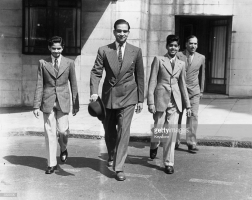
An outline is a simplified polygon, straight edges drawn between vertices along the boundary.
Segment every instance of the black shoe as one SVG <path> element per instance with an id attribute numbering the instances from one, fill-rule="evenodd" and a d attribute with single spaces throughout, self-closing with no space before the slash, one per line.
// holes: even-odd
<path id="1" fill-rule="evenodd" d="M 165 173 L 169 174 L 173 174 L 174 173 L 174 169 L 173 166 L 165 166 Z"/>
<path id="2" fill-rule="evenodd" d="M 113 160 L 108 160 L 107 165 L 108 167 L 112 167 L 113 165 Z"/>
<path id="3" fill-rule="evenodd" d="M 150 149 L 150 158 L 153 159 L 156 157 L 157 153 L 158 147 L 155 149 Z"/>
<path id="4" fill-rule="evenodd" d="M 180 144 L 180 141 L 177 141 L 175 145 L 175 149 L 178 149 Z"/>
<path id="5" fill-rule="evenodd" d="M 117 171 L 116 174 L 116 180 L 120 181 L 124 181 L 126 178 L 126 177 L 123 171 Z"/>
<path id="6" fill-rule="evenodd" d="M 67 148 L 65 151 L 61 152 L 60 157 L 61 161 L 65 163 L 66 162 L 68 157 L 68 153 Z"/>
<path id="7" fill-rule="evenodd" d="M 196 145 L 189 145 L 188 143 L 188 151 L 199 151 L 199 150 Z"/>
<path id="8" fill-rule="evenodd" d="M 55 170 L 57 170 L 57 165 L 55 166 L 50 167 L 48 166 L 45 172 L 45 174 L 50 174 L 54 173 Z"/>

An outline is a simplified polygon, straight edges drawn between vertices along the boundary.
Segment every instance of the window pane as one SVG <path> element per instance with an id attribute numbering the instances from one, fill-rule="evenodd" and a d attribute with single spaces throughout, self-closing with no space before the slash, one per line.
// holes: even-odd
<path id="1" fill-rule="evenodd" d="M 47 6 L 47 0 L 29 0 L 29 5 L 32 6 Z"/>
<path id="2" fill-rule="evenodd" d="M 30 34 L 29 41 L 29 46 L 35 46 L 42 47 L 46 45 L 47 44 L 46 39 L 46 11 L 45 9 L 37 8 L 30 8 L 30 18 L 29 31 L 30 29 L 29 36 Z M 33 49 L 30 49 L 32 53 L 33 51 L 34 53 Z"/>
<path id="3" fill-rule="evenodd" d="M 58 6 L 63 7 L 75 7 L 76 5 L 76 0 L 70 0 L 72 1 L 68 0 L 62 0 L 58 1 Z"/>
<path id="4" fill-rule="evenodd" d="M 81 33 L 81 25 L 80 27 L 81 21 L 81 12 L 79 8 L 77 11 L 77 42 L 76 47 L 81 47 L 81 35 L 80 37 Z"/>
<path id="5" fill-rule="evenodd" d="M 59 12 L 59 17 L 58 22 L 59 32 L 60 36 L 64 38 L 66 45 L 66 47 L 74 47 L 76 44 L 75 40 L 76 38 L 76 10 L 74 9 L 60 9 Z"/>

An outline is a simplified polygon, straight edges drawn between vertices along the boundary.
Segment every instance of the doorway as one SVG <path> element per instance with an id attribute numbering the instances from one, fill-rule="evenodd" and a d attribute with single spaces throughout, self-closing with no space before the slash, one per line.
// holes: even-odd
<path id="1" fill-rule="evenodd" d="M 181 42 L 181 50 L 185 50 L 185 39 L 190 35 L 195 35 L 198 39 L 198 47 L 197 52 L 198 52 L 206 56 L 205 65 L 206 66 L 205 73 L 205 87 L 204 91 L 209 93 L 213 93 L 226 94 L 228 83 L 227 69 L 230 62 L 228 58 L 230 53 L 231 33 L 231 29 L 232 17 L 230 16 L 175 16 L 175 34 L 180 36 Z"/>

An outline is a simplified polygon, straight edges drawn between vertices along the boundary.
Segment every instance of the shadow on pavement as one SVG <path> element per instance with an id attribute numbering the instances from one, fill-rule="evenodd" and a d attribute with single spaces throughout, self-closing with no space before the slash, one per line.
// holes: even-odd
<path id="1" fill-rule="evenodd" d="M 126 163 L 128 163 L 136 165 L 140 165 L 146 167 L 153 168 L 158 170 L 163 171 L 163 170 L 160 166 L 154 165 L 148 162 L 153 162 L 153 160 L 146 156 L 142 156 L 128 155 L 126 161 Z"/>
<path id="2" fill-rule="evenodd" d="M 109 170 L 107 166 L 106 167 L 107 162 L 99 159 L 94 158 L 76 157 L 69 157 L 66 164 L 71 166 L 74 168 L 90 168 L 100 173 L 109 178 L 114 178 L 114 172 Z M 45 171 L 46 167 L 47 160 L 44 158 L 33 156 L 24 156 L 8 155 L 10 156 L 5 156 L 4 159 L 8 161 L 10 163 L 16 165 L 20 165 L 29 167 Z M 75 176 L 75 175 L 66 171 L 61 167 L 63 165 L 58 165 L 58 169 L 59 170 L 55 171 L 55 174 L 63 176 Z M 58 157 L 58 164 L 62 164 L 61 163 Z"/>
<path id="3" fill-rule="evenodd" d="M 33 107 L 24 106 L 22 107 L 4 107 L 0 108 L 0 114 L 7 114 L 16 113 L 31 112 L 33 111 Z"/>

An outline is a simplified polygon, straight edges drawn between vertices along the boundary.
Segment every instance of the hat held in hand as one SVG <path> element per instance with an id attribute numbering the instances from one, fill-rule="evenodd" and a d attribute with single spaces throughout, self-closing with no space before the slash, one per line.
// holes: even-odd
<path id="1" fill-rule="evenodd" d="M 99 96 L 98 96 L 97 100 L 93 102 L 89 103 L 88 107 L 88 111 L 91 116 L 96 117 L 100 120 L 102 121 L 102 119 L 103 121 L 106 115 L 106 111 L 103 103 Z"/>

